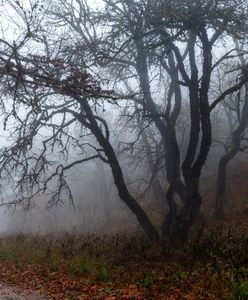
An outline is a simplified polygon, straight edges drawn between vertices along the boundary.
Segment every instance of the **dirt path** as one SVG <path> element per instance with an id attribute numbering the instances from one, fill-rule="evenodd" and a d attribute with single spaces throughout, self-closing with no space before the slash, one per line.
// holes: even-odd
<path id="1" fill-rule="evenodd" d="M 4 284 L 0 284 L 0 300 L 43 300 L 48 299 L 47 297 L 39 295 L 34 293 L 26 292 L 21 292 L 15 288 L 8 286 Z"/>

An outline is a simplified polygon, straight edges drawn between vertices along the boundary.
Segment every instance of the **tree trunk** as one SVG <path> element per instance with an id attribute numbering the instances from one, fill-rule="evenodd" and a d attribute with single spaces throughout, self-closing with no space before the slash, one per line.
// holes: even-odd
<path id="1" fill-rule="evenodd" d="M 247 83 L 245 87 L 244 103 L 238 125 L 232 133 L 232 141 L 230 146 L 230 150 L 219 160 L 217 180 L 216 193 L 215 209 L 214 216 L 219 219 L 223 214 L 223 206 L 225 201 L 226 195 L 226 175 L 227 167 L 229 163 L 236 155 L 240 150 L 241 138 L 243 133 L 247 127 L 248 121 L 248 100 Z M 237 96 L 240 97 L 240 92 Z M 240 103 L 240 99 L 239 100 Z"/>
<path id="2" fill-rule="evenodd" d="M 188 86 L 189 92 L 191 125 L 190 130 L 190 138 L 186 155 L 182 166 L 182 170 L 185 182 L 186 190 L 186 199 L 184 207 L 180 212 L 177 218 L 176 223 L 177 234 L 184 240 L 187 239 L 190 227 L 194 224 L 200 212 L 201 202 L 201 198 L 199 190 L 199 182 L 202 168 L 204 165 L 208 155 L 211 143 L 211 125 L 208 95 L 209 88 L 212 69 L 212 46 L 208 39 L 206 28 L 201 28 L 198 33 L 191 31 L 189 38 L 189 59 L 191 74 L 188 76 L 182 57 L 178 48 L 174 44 L 172 48 L 176 56 L 181 74 L 185 82 Z M 203 53 L 202 78 L 199 80 L 195 49 L 197 38 L 198 35 L 202 43 Z M 198 148 L 200 145 L 199 154 L 198 152 Z"/>
<path id="3" fill-rule="evenodd" d="M 165 164 L 167 179 L 170 185 L 169 190 L 167 193 L 167 200 L 169 207 L 169 212 L 165 219 L 162 229 L 163 234 L 170 233 L 173 226 L 173 221 L 177 212 L 176 208 L 176 204 L 174 200 L 174 192 L 178 193 L 179 196 L 183 203 L 185 202 L 185 193 L 184 186 L 181 180 L 180 175 L 180 153 L 176 138 L 175 122 L 178 114 L 178 112 L 173 111 L 173 121 L 168 116 L 164 116 L 164 120 L 162 120 L 160 115 L 155 105 L 151 95 L 150 86 L 150 82 L 148 72 L 147 59 L 147 55 L 143 39 L 139 38 L 136 42 L 137 50 L 137 73 L 139 74 L 140 82 L 144 97 L 144 106 L 157 128 L 163 140 L 165 148 Z M 169 227 L 165 231 L 165 226 Z"/>
<path id="4" fill-rule="evenodd" d="M 141 135 L 144 145 L 145 151 L 148 161 L 149 170 L 149 174 L 153 176 L 153 174 L 155 174 L 155 178 L 151 178 L 152 182 L 151 183 L 151 187 L 155 197 L 155 200 L 157 204 L 158 208 L 164 210 L 165 206 L 165 202 L 166 196 L 165 190 L 163 188 L 157 175 L 158 173 L 158 166 L 156 167 L 157 163 L 159 160 L 159 158 L 155 157 L 155 159 L 152 151 L 151 146 L 148 140 L 148 134 L 143 130 L 140 118 L 137 117 L 137 122 L 140 133 L 141 131 Z M 157 147 L 157 153 L 158 151 L 158 145 Z M 137 106 L 134 107 L 137 109 Z"/>
<path id="5" fill-rule="evenodd" d="M 190 228 L 196 221 L 200 213 L 201 203 L 201 197 L 199 191 L 199 182 L 198 180 L 194 180 L 189 184 L 187 184 L 187 194 L 186 203 L 185 205 L 176 218 L 176 234 L 180 239 L 180 240 L 184 242 L 187 240 Z"/>
<path id="6" fill-rule="evenodd" d="M 170 185 L 167 191 L 166 198 L 169 206 L 169 210 L 165 218 L 164 222 L 162 226 L 162 235 L 164 246 L 168 241 L 170 244 L 173 234 L 174 234 L 173 230 L 174 228 L 175 220 L 177 212 L 177 206 L 174 200 L 174 196 L 176 185 L 176 177 L 173 182 Z"/>
<path id="7" fill-rule="evenodd" d="M 237 129 L 233 134 L 233 142 L 231 150 L 226 153 L 225 155 L 220 158 L 218 166 L 218 168 L 216 190 L 215 210 L 214 215 L 217 218 L 221 218 L 223 215 L 223 206 L 226 199 L 226 177 L 227 167 L 229 163 L 235 156 L 238 153 L 240 144 L 240 136 L 237 136 Z"/>
<path id="8" fill-rule="evenodd" d="M 231 158 L 230 159 L 225 155 L 219 160 L 217 178 L 216 193 L 215 210 L 215 214 L 214 214 L 216 218 L 221 218 L 223 214 L 223 204 L 225 200 L 226 192 L 226 172 L 227 166 Z"/>
<path id="9" fill-rule="evenodd" d="M 120 198 L 129 208 L 136 217 L 139 223 L 142 227 L 147 236 L 150 240 L 155 242 L 159 242 L 159 234 L 156 228 L 154 227 L 145 211 L 140 205 L 132 196 L 129 192 L 124 179 L 122 170 L 113 148 L 109 140 L 105 137 L 94 116 L 92 112 L 91 108 L 86 99 L 81 99 L 77 99 L 83 107 L 89 123 L 85 124 L 85 120 L 84 116 L 80 115 L 77 116 L 79 121 L 90 129 L 96 138 L 98 142 L 102 147 L 107 158 L 113 174 L 114 182 L 117 188 Z"/>

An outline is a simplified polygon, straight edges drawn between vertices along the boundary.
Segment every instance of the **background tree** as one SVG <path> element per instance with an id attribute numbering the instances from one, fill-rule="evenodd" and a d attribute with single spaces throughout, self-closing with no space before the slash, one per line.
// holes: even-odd
<path id="1" fill-rule="evenodd" d="M 230 132 L 227 138 L 227 142 L 224 144 L 225 148 L 225 153 L 219 160 L 218 167 L 217 180 L 216 195 L 215 216 L 220 218 L 223 214 L 223 205 L 225 201 L 226 195 L 227 168 L 230 162 L 238 153 L 247 150 L 247 139 L 246 135 L 248 120 L 248 103 L 247 84 L 246 82 L 242 89 L 238 90 L 235 94 L 230 95 L 229 99 L 228 99 L 222 103 L 226 112 L 226 116 L 230 127 Z M 247 74 L 247 63 L 244 57 L 239 55 L 239 53 L 245 51 L 243 46 L 242 49 L 237 42 L 236 47 L 240 63 L 239 70 L 240 68 L 240 72 L 239 77 L 244 78 Z M 229 69 L 228 73 L 231 71 Z"/>

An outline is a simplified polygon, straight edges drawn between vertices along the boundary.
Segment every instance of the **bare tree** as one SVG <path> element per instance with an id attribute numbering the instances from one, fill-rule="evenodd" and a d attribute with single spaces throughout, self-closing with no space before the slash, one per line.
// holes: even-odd
<path id="1" fill-rule="evenodd" d="M 228 165 L 233 158 L 240 152 L 247 150 L 247 136 L 248 114 L 248 87 L 246 82 L 242 89 L 238 90 L 235 94 L 230 95 L 229 99 L 221 104 L 224 106 L 230 127 L 230 133 L 227 139 L 226 143 L 224 143 L 225 153 L 220 159 L 218 165 L 216 193 L 215 213 L 215 217 L 221 217 L 223 214 L 223 207 L 226 197 L 226 193 L 227 169 Z M 239 65 L 240 72 L 239 76 L 243 78 L 247 76 L 247 63 L 243 56 L 239 56 L 240 66 Z M 237 42 L 236 44 L 237 52 L 239 53 L 244 51 Z"/>
<path id="2" fill-rule="evenodd" d="M 202 169 L 206 161 L 212 141 L 211 112 L 226 96 L 242 88 L 248 79 L 244 76 L 218 96 L 209 96 L 212 82 L 216 68 L 230 57 L 235 48 L 234 44 L 218 57 L 216 50 L 221 43 L 229 40 L 233 37 L 240 39 L 245 38 L 247 25 L 247 12 L 246 1 L 235 0 L 225 1 L 149 1 L 143 2 L 127 0 L 123 1 L 114 1 L 106 0 L 104 8 L 98 13 L 89 14 L 89 6 L 83 1 L 79 2 L 76 10 L 68 3 L 64 5 L 60 12 L 53 12 L 59 20 L 65 23 L 79 34 L 88 44 L 91 55 L 98 66 L 107 66 L 113 70 L 120 82 L 124 79 L 136 80 L 143 96 L 138 103 L 143 110 L 144 117 L 150 119 L 156 126 L 164 143 L 167 178 L 170 185 L 167 191 L 167 199 L 170 209 L 163 226 L 164 235 L 168 237 L 176 230 L 184 239 L 199 214 L 201 201 L 199 186 Z M 187 151 L 185 157 L 181 158 L 177 140 L 176 123 L 181 110 L 182 100 L 182 90 L 188 94 L 188 100 L 190 108 L 190 131 Z M 159 106 L 154 91 L 158 86 L 155 79 L 164 73 L 170 74 L 170 90 L 162 106 Z M 178 214 L 174 196 L 175 192 L 179 194 L 184 206 Z M 88 22 L 81 22 L 83 16 L 88 16 Z M 91 28 L 99 28 L 100 34 L 95 30 Z M 181 169 L 184 180 L 183 184 L 181 178 Z M 88 23 L 92 26 L 89 31 Z M 160 84 L 159 89 L 164 89 Z"/>
<path id="3" fill-rule="evenodd" d="M 114 99 L 110 92 L 102 90 L 100 86 L 84 68 L 73 64 L 62 59 L 39 55 L 21 55 L 21 49 L 28 44 L 22 43 L 21 47 L 12 46 L 4 41 L 6 48 L 5 53 L 1 57 L 1 79 L 3 87 L 8 87 L 8 99 L 13 101 L 6 109 L 4 122 L 6 127 L 14 120 L 15 124 L 11 136 L 14 141 L 11 145 L 2 149 L 1 154 L 1 176 L 11 175 L 14 170 L 18 176 L 19 197 L 13 203 L 25 202 L 28 204 L 32 197 L 53 188 L 48 184 L 56 179 L 58 183 L 56 189 L 52 192 L 51 203 L 60 201 L 65 192 L 72 201 L 72 194 L 66 179 L 66 172 L 73 167 L 89 160 L 98 158 L 109 164 L 111 168 L 116 186 L 120 197 L 133 212 L 151 240 L 158 240 L 158 234 L 145 212 L 128 191 L 119 162 L 110 141 L 110 133 L 106 121 L 97 114 L 101 99 Z M 92 135 L 96 141 L 92 143 L 90 139 L 82 141 L 73 135 L 73 125 L 85 127 L 85 132 L 82 136 Z M 65 165 L 55 158 L 53 154 L 55 150 L 68 157 L 68 163 Z M 72 158 L 70 154 L 73 148 L 80 151 L 78 157 Z M 95 151 L 94 155 L 86 156 L 88 146 Z M 13 177 L 13 182 L 18 179 Z"/>
<path id="4" fill-rule="evenodd" d="M 178 217 L 177 226 L 182 237 L 185 238 L 191 225 L 194 223 L 199 214 L 201 203 L 201 197 L 199 191 L 199 184 L 202 169 L 206 161 L 212 141 L 211 124 L 210 113 L 218 103 L 234 90 L 237 90 L 244 85 L 248 78 L 245 76 L 236 84 L 222 93 L 219 97 L 210 99 L 209 96 L 211 81 L 215 68 L 229 55 L 227 53 L 213 63 L 214 47 L 223 40 L 226 34 L 229 36 L 237 36 L 239 29 L 243 30 L 248 25 L 240 23 L 240 18 L 244 11 L 243 1 L 231 1 L 225 2 L 225 7 L 222 6 L 222 1 L 209 2 L 201 1 L 180 1 L 177 3 L 166 2 L 159 5 L 160 9 L 163 13 L 164 21 L 161 23 L 167 26 L 167 30 L 160 29 L 161 34 L 167 41 L 167 52 L 172 51 L 176 57 L 182 80 L 181 84 L 187 88 L 189 96 L 191 127 L 187 152 L 182 163 L 182 171 L 186 188 L 186 202 Z M 186 68 L 180 48 L 176 43 L 177 39 L 170 34 L 170 30 L 174 30 L 176 37 L 180 36 L 183 42 L 187 42 L 188 48 L 188 61 L 190 71 Z M 233 23 L 239 25 L 238 30 L 234 32 Z M 201 54 L 201 61 L 196 57 L 199 50 Z M 231 9 L 235 3 L 235 10 Z M 232 10 L 232 15 L 230 14 L 230 10 Z M 212 100 L 211 104 L 208 103 Z"/>

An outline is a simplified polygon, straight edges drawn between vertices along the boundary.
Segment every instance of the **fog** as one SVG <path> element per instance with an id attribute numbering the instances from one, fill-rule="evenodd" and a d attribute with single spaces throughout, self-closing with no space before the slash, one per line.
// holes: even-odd
<path id="1" fill-rule="evenodd" d="M 222 214 L 229 169 L 235 171 L 235 166 L 246 161 L 247 135 L 247 62 L 246 35 L 242 25 L 233 35 L 233 23 L 222 25 L 226 17 L 218 19 L 216 10 L 208 19 L 208 7 L 194 2 L 180 3 L 178 8 L 171 3 L 134 1 L 130 6 L 127 2 L 97 1 L 89 3 L 82 1 L 7 1 L 1 4 L 1 14 L 5 16 L 2 26 L 0 45 L 1 73 L 1 150 L 0 171 L 2 190 L 1 214 L 2 218 L 1 233 L 21 232 L 34 234 L 63 233 L 111 233 L 144 230 L 148 237 L 157 239 L 160 234 L 170 237 L 175 227 L 179 227 L 177 217 L 189 219 L 187 232 L 201 213 L 201 206 L 210 208 L 207 212 L 208 216 L 216 214 Z M 180 20 L 175 19 L 174 9 L 184 19 L 181 9 L 185 9 L 189 15 L 198 22 L 198 9 L 205 11 L 206 19 L 196 32 L 190 20 L 181 30 Z M 220 5 L 224 15 L 229 13 Z M 242 14 L 244 10 L 237 10 L 237 14 Z"/>
<path id="2" fill-rule="evenodd" d="M 247 299 L 248 291 L 247 223 L 248 203 L 247 169 L 248 137 L 248 0 L 20 0 L 1 0 L 0 5 L 0 276 L 0 299 L 11 284 L 26 299 Z M 11 293 L 8 298 L 16 296 Z"/>
<path id="3" fill-rule="evenodd" d="M 67 233 L 78 234 L 87 234 L 91 233 L 102 234 L 126 233 L 135 232 L 140 230 L 138 223 L 135 217 L 121 200 L 118 195 L 109 166 L 100 160 L 96 160 L 72 169 L 67 175 L 68 179 L 73 195 L 73 203 L 67 199 L 56 204 L 49 203 L 50 198 L 48 192 L 33 199 L 29 207 L 12 205 L 4 205 L 1 209 L 1 226 L 0 231 L 2 235 L 17 234 L 37 234 L 41 235 L 52 234 L 59 235 Z M 164 212 L 153 203 L 154 194 L 149 188 L 149 174 L 145 175 L 148 171 L 149 167 L 143 160 L 136 164 L 129 156 L 127 151 L 120 151 L 122 145 L 126 146 L 131 140 L 135 140 L 135 135 L 126 137 L 126 142 L 122 132 L 122 143 L 115 149 L 120 152 L 119 158 L 125 172 L 126 180 L 130 189 L 149 212 L 155 222 L 159 225 L 163 220 L 163 215 L 169 210 L 165 200 L 164 207 Z M 202 186 L 203 206 L 213 206 L 215 195 L 215 185 L 218 161 L 224 153 L 222 144 L 216 142 L 213 146 L 203 170 L 202 179 Z M 247 158 L 245 154 L 240 153 L 230 164 L 229 169 L 232 175 L 239 174 L 239 166 L 246 162 Z M 229 133 L 223 119 L 220 123 L 216 125 L 214 140 L 225 140 Z M 2 202 L 6 203 L 11 202 L 14 197 L 13 191 L 7 190 L 3 196 Z M 143 155 L 141 150 L 137 150 L 137 155 L 141 157 Z M 117 133 L 120 138 L 121 133 Z"/>

